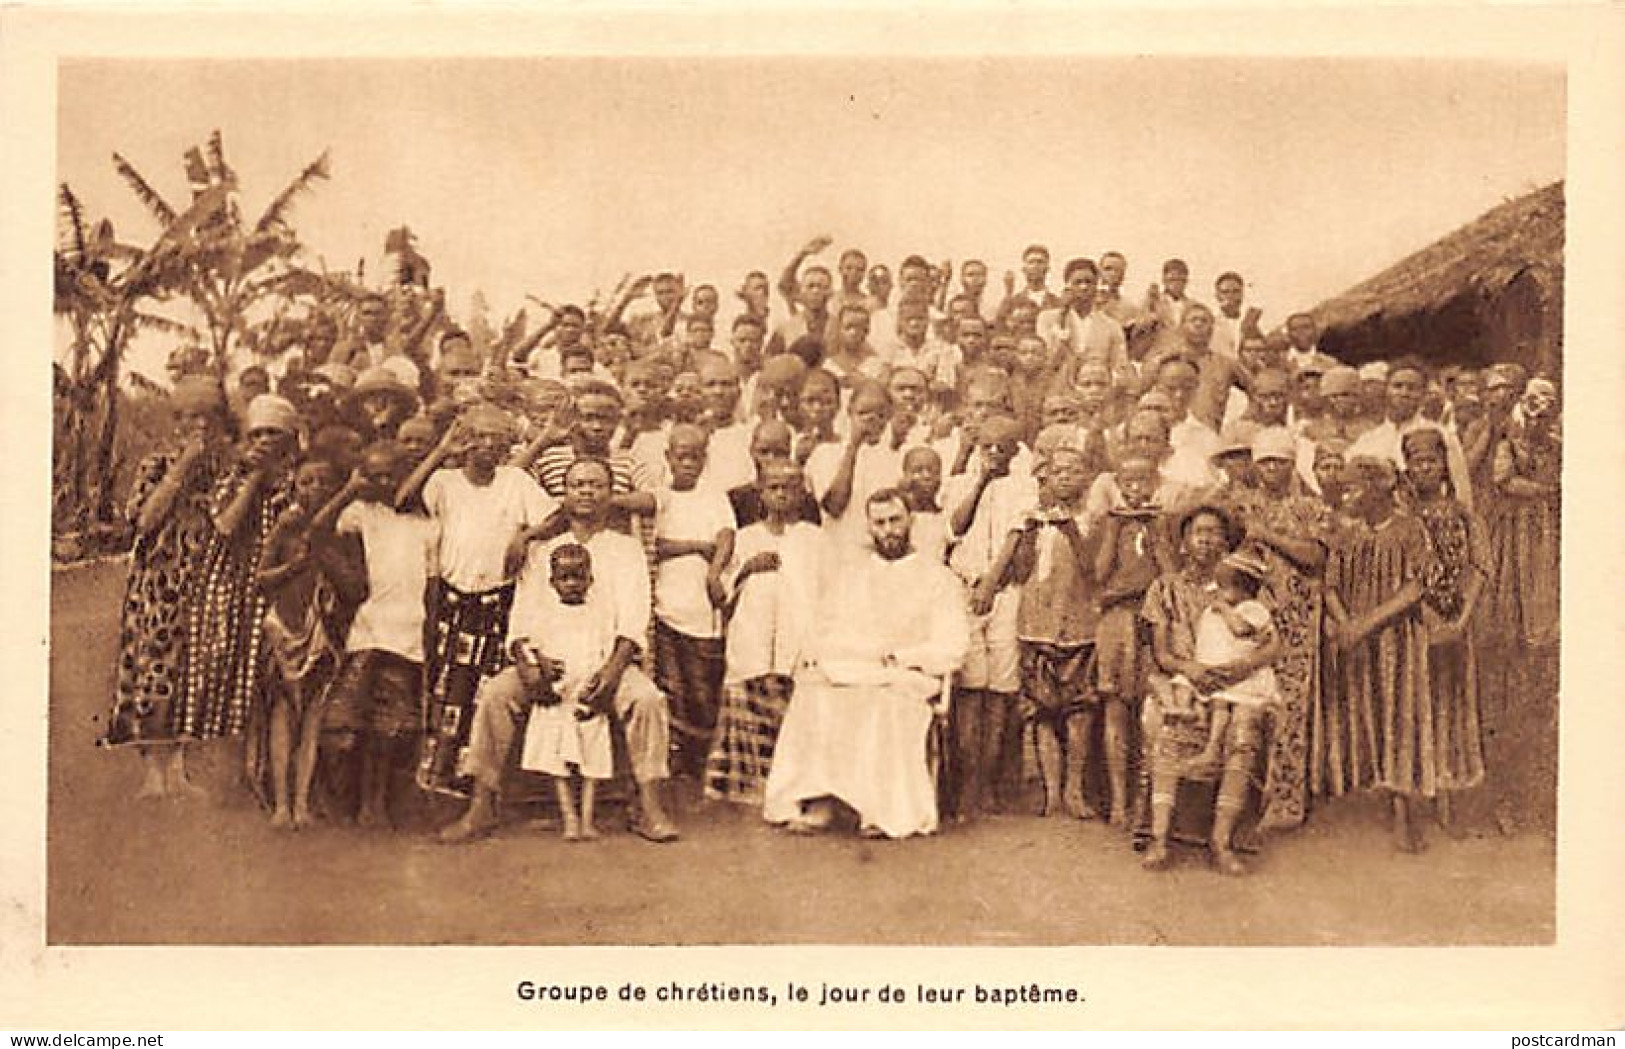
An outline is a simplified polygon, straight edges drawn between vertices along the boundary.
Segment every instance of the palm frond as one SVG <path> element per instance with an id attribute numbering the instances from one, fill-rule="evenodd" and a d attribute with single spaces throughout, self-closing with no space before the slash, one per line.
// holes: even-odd
<path id="1" fill-rule="evenodd" d="M 201 334 L 195 326 L 176 321 L 170 318 L 143 312 L 137 312 L 131 315 L 131 329 L 139 331 L 148 330 L 171 336 L 182 336 L 194 339 L 200 338 Z"/>
<path id="2" fill-rule="evenodd" d="M 123 156 L 116 152 L 113 155 L 113 162 L 116 170 L 146 207 L 163 226 L 167 227 L 176 219 L 177 212 Z"/>
<path id="3" fill-rule="evenodd" d="M 59 198 L 63 212 L 67 219 L 73 250 L 79 257 L 83 257 L 86 251 L 86 236 L 82 204 L 65 181 L 59 185 Z"/>
<path id="4" fill-rule="evenodd" d="M 292 203 L 298 195 L 309 190 L 317 179 L 329 179 L 329 153 L 325 150 L 313 161 L 286 187 L 274 198 L 255 226 L 255 232 L 262 233 L 279 224 L 284 224 Z"/>

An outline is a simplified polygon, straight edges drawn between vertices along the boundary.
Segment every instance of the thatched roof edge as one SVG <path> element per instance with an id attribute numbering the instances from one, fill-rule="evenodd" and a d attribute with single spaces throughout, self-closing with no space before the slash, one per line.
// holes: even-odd
<path id="1" fill-rule="evenodd" d="M 1565 198 L 1562 180 L 1495 207 L 1477 219 L 1310 311 L 1325 331 L 1351 329 L 1380 316 L 1393 318 L 1437 310 L 1466 293 L 1485 298 L 1494 296 L 1526 270 L 1540 271 L 1560 282 L 1563 269 Z"/>

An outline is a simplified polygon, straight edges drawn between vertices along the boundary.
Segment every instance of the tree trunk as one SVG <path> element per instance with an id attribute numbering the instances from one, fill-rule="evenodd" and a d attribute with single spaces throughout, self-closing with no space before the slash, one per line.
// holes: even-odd
<path id="1" fill-rule="evenodd" d="M 98 367 L 98 390 L 101 400 L 100 425 L 95 449 L 96 453 L 92 472 L 94 499 L 92 521 L 96 523 L 112 522 L 113 518 L 113 479 L 119 410 L 118 382 L 120 373 L 119 360 L 125 333 L 125 324 L 121 320 L 114 323 L 109 335 L 103 358 Z"/>

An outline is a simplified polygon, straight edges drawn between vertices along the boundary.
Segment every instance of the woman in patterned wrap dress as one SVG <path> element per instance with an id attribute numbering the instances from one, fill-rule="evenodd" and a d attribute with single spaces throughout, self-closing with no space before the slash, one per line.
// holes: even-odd
<path id="1" fill-rule="evenodd" d="M 254 580 L 264 545 L 277 518 L 292 500 L 291 465 L 297 446 L 298 415 L 291 403 L 276 395 L 262 395 L 249 404 L 244 416 L 245 444 L 241 460 L 221 477 L 213 494 L 211 517 L 213 524 L 197 576 L 196 592 L 187 623 L 188 667 L 175 731 L 183 738 L 203 740 L 242 734 L 261 702 L 260 683 L 265 666 L 263 628 L 267 601 Z"/>
<path id="2" fill-rule="evenodd" d="M 1437 795 L 1440 764 L 1431 709 L 1427 631 L 1421 609 L 1426 584 L 1434 572 L 1431 544 L 1422 521 L 1395 505 L 1397 472 L 1390 459 L 1358 455 L 1349 460 L 1346 505 L 1353 518 L 1341 528 L 1329 562 L 1326 583 L 1327 613 L 1333 623 L 1333 691 L 1327 702 L 1327 775 L 1330 794 L 1375 789 L 1389 794 L 1395 847 L 1412 853 L 1422 846 L 1411 816 L 1412 800 Z"/>
<path id="3" fill-rule="evenodd" d="M 1410 508 L 1428 530 L 1436 568 L 1428 581 L 1422 609 L 1429 624 L 1429 665 L 1431 704 L 1438 761 L 1437 806 L 1440 824 L 1451 829 L 1450 793 L 1477 787 L 1484 779 L 1477 656 L 1472 624 L 1487 573 L 1489 554 L 1483 530 L 1477 518 L 1455 499 L 1445 465 L 1445 444 L 1438 430 L 1417 430 L 1402 438 Z"/>
<path id="4" fill-rule="evenodd" d="M 136 745 L 142 756 L 144 779 L 138 797 L 157 797 L 189 790 L 177 728 L 186 657 L 186 625 L 200 561 L 212 530 L 209 514 L 211 493 L 229 458 L 232 421 L 220 385 L 210 377 L 192 376 L 178 381 L 171 398 L 177 418 L 176 447 L 149 456 L 139 464 L 126 513 L 136 532 L 122 613 L 115 702 L 106 731 L 99 741 L 104 746 Z"/>
<path id="5" fill-rule="evenodd" d="M 1264 499 L 1242 521 L 1249 544 L 1263 556 L 1270 569 L 1262 595 L 1275 614 L 1275 627 L 1286 649 L 1274 669 L 1281 695 L 1281 709 L 1273 721 L 1269 738 L 1260 830 L 1289 830 L 1303 824 L 1311 795 L 1321 794 L 1324 786 L 1311 759 L 1322 716 L 1320 655 L 1323 613 L 1322 579 L 1326 564 L 1330 511 L 1321 499 L 1302 493 L 1296 473 L 1296 441 L 1286 429 L 1262 430 L 1253 441 L 1253 458 Z"/>

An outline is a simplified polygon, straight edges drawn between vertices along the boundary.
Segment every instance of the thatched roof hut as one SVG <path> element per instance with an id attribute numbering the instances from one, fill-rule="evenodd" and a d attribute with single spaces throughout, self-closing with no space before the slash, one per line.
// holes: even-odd
<path id="1" fill-rule="evenodd" d="M 1492 209 L 1480 218 L 1310 311 L 1322 328 L 1321 348 L 1348 362 L 1413 354 L 1434 362 L 1480 365 L 1502 360 L 1518 360 L 1538 373 L 1561 374 L 1565 184 L 1558 182 Z"/>

